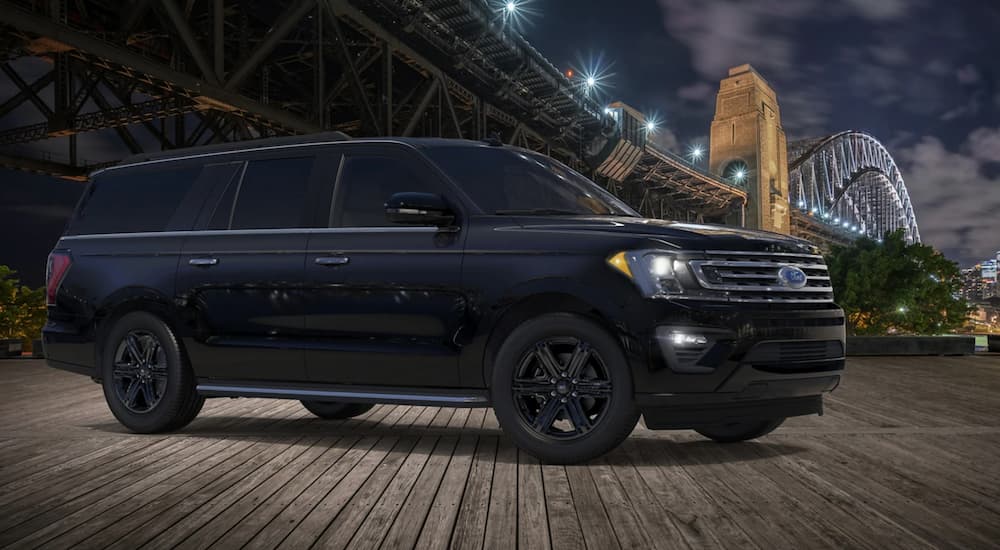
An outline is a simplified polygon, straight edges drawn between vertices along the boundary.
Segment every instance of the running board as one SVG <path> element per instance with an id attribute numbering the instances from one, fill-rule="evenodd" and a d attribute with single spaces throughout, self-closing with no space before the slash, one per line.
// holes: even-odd
<path id="1" fill-rule="evenodd" d="M 401 388 L 397 387 L 318 384 L 249 383 L 245 382 L 212 380 L 199 383 L 196 388 L 199 394 L 208 397 L 247 397 L 364 403 L 378 403 L 473 408 L 491 406 L 487 390 L 458 390 L 446 388 Z"/>

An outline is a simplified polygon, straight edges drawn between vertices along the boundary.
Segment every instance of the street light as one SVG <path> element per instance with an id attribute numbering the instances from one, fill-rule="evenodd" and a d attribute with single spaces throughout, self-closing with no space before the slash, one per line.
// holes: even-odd
<path id="1" fill-rule="evenodd" d="M 516 11 L 518 7 L 515 1 L 508 1 L 505 6 L 505 8 L 508 13 L 512 14 Z"/>
<path id="2" fill-rule="evenodd" d="M 588 76 L 585 81 L 588 88 L 593 88 L 597 83 L 597 79 L 593 76 Z"/>
<path id="3" fill-rule="evenodd" d="M 704 151 L 700 145 L 693 145 L 690 150 L 689 154 L 692 160 L 692 162 L 700 160 L 703 156 Z"/>

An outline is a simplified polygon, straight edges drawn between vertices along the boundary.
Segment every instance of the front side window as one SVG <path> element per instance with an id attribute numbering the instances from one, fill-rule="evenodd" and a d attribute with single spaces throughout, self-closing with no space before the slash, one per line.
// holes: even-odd
<path id="1" fill-rule="evenodd" d="M 441 185 L 417 172 L 406 162 L 397 158 L 382 156 L 349 156 L 344 159 L 344 164 L 341 176 L 336 186 L 333 209 L 331 213 L 330 222 L 331 227 L 377 227 L 394 225 L 386 219 L 385 203 L 393 194 L 403 192 L 419 192 L 440 194 L 442 189 Z"/>
<path id="2" fill-rule="evenodd" d="M 531 215 L 539 214 L 639 216 L 630 207 L 583 176 L 555 160 L 540 154 L 521 150 L 497 147 L 445 147 L 427 148 L 426 153 L 444 172 L 456 182 L 483 211 L 489 214 Z"/>
<path id="3" fill-rule="evenodd" d="M 274 159 L 253 161 L 249 162 L 242 180 L 235 192 L 235 203 L 232 207 L 230 229 L 271 229 L 305 227 L 306 198 L 309 178 L 314 162 L 312 157 L 300 158 Z"/>

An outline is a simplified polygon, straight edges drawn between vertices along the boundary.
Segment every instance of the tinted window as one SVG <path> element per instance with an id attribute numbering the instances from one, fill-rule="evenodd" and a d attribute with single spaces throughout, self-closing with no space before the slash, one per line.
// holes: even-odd
<path id="1" fill-rule="evenodd" d="M 313 157 L 253 161 L 248 164 L 245 174 L 236 194 L 236 201 L 232 214 L 231 229 L 259 229 L 303 227 L 305 206 L 309 175 L 313 165 Z"/>
<path id="2" fill-rule="evenodd" d="M 185 196 L 191 189 L 200 172 L 200 167 L 148 170 L 123 169 L 107 171 L 96 176 L 81 203 L 80 210 L 71 224 L 69 234 L 91 234 L 162 231 Z"/>
<path id="3" fill-rule="evenodd" d="M 346 158 L 342 174 L 337 186 L 331 225 L 346 227 L 373 227 L 393 225 L 386 218 L 384 204 L 391 195 L 401 192 L 416 192 L 441 193 L 442 189 L 439 184 L 417 173 L 403 160 L 389 157 L 350 157 Z"/>
<path id="4" fill-rule="evenodd" d="M 638 216 L 631 208 L 577 172 L 546 156 L 521 150 L 496 147 L 437 147 L 426 149 L 427 155 L 466 192 L 484 212 L 500 214 L 551 214 L 614 215 Z"/>

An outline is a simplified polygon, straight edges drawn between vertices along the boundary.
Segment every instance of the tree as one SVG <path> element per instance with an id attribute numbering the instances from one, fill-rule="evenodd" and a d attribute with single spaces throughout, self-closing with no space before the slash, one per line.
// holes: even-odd
<path id="1" fill-rule="evenodd" d="M 885 234 L 882 244 L 867 238 L 858 239 L 848 246 L 834 246 L 827 259 L 836 300 L 845 311 L 849 335 L 879 335 L 891 333 L 931 334 L 948 332 L 963 327 L 971 310 L 966 302 L 959 297 L 960 275 L 958 266 L 931 247 L 921 244 L 908 245 L 904 240 L 903 231 Z"/>
<path id="2" fill-rule="evenodd" d="M 30 346 L 31 340 L 39 338 L 46 319 L 47 310 L 46 305 L 45 288 L 33 289 L 27 286 L 21 285 L 19 279 L 15 278 L 16 272 L 5 265 L 0 265 L 0 339 L 19 339 Z"/>

